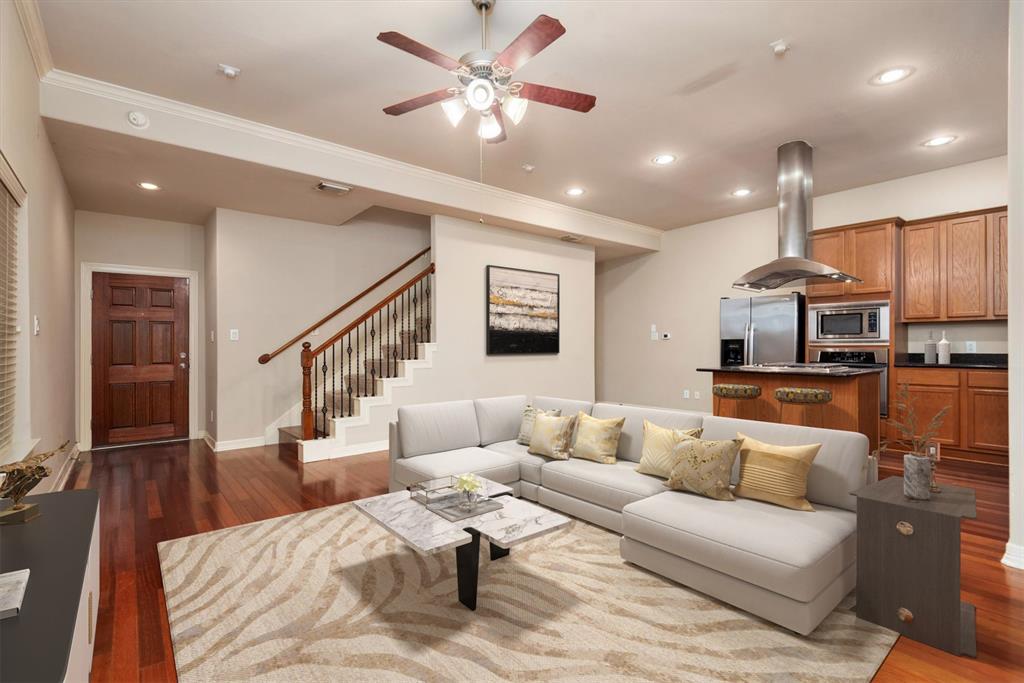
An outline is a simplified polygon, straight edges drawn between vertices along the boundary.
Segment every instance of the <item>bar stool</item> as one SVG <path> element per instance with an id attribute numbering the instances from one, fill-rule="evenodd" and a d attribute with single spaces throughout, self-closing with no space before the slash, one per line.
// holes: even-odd
<path id="1" fill-rule="evenodd" d="M 721 416 L 757 420 L 757 403 L 755 399 L 759 398 L 761 394 L 761 387 L 756 385 L 734 384 L 714 384 L 712 390 L 715 397 L 715 415 Z"/>
<path id="2" fill-rule="evenodd" d="M 796 387 L 780 387 L 774 391 L 775 398 L 780 404 L 780 423 L 798 425 L 820 428 L 824 426 L 824 406 L 832 401 L 832 393 L 829 389 Z"/>

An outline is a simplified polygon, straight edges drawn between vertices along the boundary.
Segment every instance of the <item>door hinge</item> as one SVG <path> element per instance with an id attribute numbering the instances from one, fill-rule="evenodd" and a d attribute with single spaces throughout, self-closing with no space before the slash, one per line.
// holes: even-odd
<path id="1" fill-rule="evenodd" d="M 94 298 L 94 289 L 90 289 L 90 300 L 93 300 Z"/>

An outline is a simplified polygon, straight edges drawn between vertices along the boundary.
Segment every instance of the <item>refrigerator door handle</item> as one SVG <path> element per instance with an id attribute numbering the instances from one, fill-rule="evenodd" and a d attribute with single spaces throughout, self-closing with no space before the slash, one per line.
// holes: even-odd
<path id="1" fill-rule="evenodd" d="M 748 327 L 748 342 L 746 346 L 748 350 L 748 358 L 747 365 L 756 363 L 755 346 L 756 328 L 756 324 L 752 322 Z"/>
<path id="2" fill-rule="evenodd" d="M 745 324 L 744 330 L 743 353 L 743 365 L 750 365 L 751 339 L 751 326 L 749 322 Z"/>

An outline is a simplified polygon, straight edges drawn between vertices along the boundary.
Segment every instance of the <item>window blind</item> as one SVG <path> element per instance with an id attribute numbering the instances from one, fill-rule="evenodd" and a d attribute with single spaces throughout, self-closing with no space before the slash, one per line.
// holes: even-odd
<path id="1" fill-rule="evenodd" d="M 17 318 L 16 306 L 17 300 L 17 216 L 18 204 L 5 185 L 0 182 L 0 457 L 5 456 L 10 448 L 13 436 L 15 401 Z"/>

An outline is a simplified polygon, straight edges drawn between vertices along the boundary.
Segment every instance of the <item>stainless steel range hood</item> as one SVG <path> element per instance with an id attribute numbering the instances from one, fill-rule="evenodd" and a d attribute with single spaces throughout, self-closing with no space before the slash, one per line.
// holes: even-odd
<path id="1" fill-rule="evenodd" d="M 834 280 L 850 282 L 861 282 L 856 278 L 827 265 L 807 259 L 807 236 L 812 227 L 813 174 L 812 169 L 812 147 L 804 141 L 791 141 L 779 147 L 777 179 L 778 195 L 778 248 L 779 258 L 750 271 L 733 283 L 734 288 L 757 292 L 778 288 L 797 280 Z"/>

